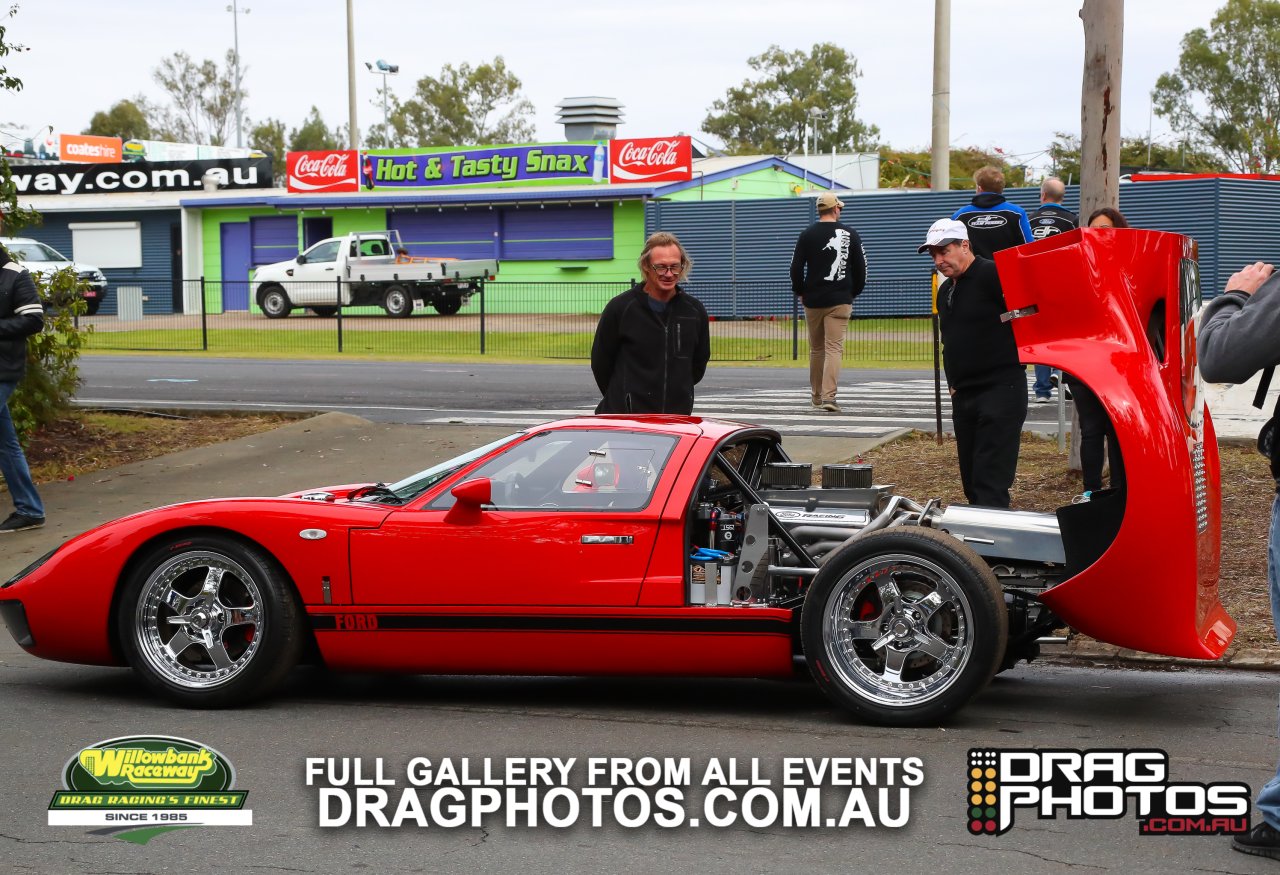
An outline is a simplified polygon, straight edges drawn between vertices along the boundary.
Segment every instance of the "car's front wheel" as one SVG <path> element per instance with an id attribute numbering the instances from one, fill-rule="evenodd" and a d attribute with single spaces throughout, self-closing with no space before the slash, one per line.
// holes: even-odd
<path id="1" fill-rule="evenodd" d="M 1007 614 L 998 580 L 977 554 L 947 534 L 921 527 L 905 527 L 866 534 L 828 555 L 804 602 L 801 624 L 803 649 L 816 683 L 828 697 L 868 722 L 889 725 L 936 724 L 961 707 L 992 678 L 1007 645 Z"/>
<path id="2" fill-rule="evenodd" d="M 270 691 L 298 661 L 304 643 L 303 612 L 290 582 L 274 560 L 260 549 L 225 536 L 209 535 L 179 538 L 159 546 L 143 558 L 127 581 L 117 608 L 117 626 L 125 659 L 151 688 L 182 704 L 195 707 L 220 707 L 248 702 Z"/>
<path id="3" fill-rule="evenodd" d="M 269 318 L 283 318 L 288 316 L 292 309 L 292 303 L 283 287 L 274 284 L 264 288 L 259 295 L 259 304 L 264 314 Z"/>

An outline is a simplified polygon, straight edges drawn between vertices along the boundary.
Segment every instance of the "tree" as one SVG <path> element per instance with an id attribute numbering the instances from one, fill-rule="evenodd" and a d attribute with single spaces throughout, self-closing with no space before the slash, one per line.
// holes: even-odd
<path id="1" fill-rule="evenodd" d="M 283 122 L 277 119 L 268 119 L 258 124 L 251 126 L 247 142 L 249 148 L 264 152 L 272 157 L 273 181 L 278 188 L 284 185 L 286 171 L 286 163 L 285 126 Z"/>
<path id="2" fill-rule="evenodd" d="M 999 150 L 985 151 L 973 146 L 965 149 L 951 149 L 949 162 L 952 174 L 949 189 L 974 189 L 973 173 L 980 168 L 989 165 L 1001 167 L 1008 187 L 1020 187 L 1026 185 L 1026 169 L 1024 165 L 1011 165 Z M 930 188 L 932 157 L 930 150 L 903 151 L 885 147 L 880 150 L 880 188 Z"/>
<path id="3" fill-rule="evenodd" d="M 151 126 L 147 116 L 151 108 L 143 98 L 139 97 L 132 100 L 128 99 L 118 101 L 108 111 L 100 111 L 94 114 L 89 125 L 82 133 L 88 135 L 116 137 L 126 140 L 134 139 L 145 140 L 152 138 Z"/>
<path id="4" fill-rule="evenodd" d="M 317 107 L 312 106 L 302 125 L 290 132 L 289 151 L 315 151 L 340 149 L 342 140 L 337 131 L 331 132 L 326 126 Z"/>
<path id="5" fill-rule="evenodd" d="M 27 372 L 9 400 L 9 409 L 17 432 L 23 440 L 37 427 L 50 421 L 66 408 L 80 383 L 78 360 L 83 342 L 91 332 L 91 326 L 82 328 L 75 323 L 74 315 L 83 311 L 86 306 L 76 290 L 79 282 L 73 269 L 67 268 L 49 278 L 36 280 L 38 291 L 46 298 L 72 302 L 46 318 L 43 331 L 27 339 Z M 19 208 L 8 162 L 0 155 L 0 208 L 3 212 L 4 234 L 15 235 L 21 228 L 39 222 L 39 214 L 30 209 Z M 0 22 L 0 59 L 27 49 L 8 40 L 6 25 Z M 23 86 L 22 81 L 9 73 L 6 66 L 0 66 L 0 91 L 19 91 Z M 7 13 L 10 18 L 16 14 L 18 7 L 12 6 Z"/>
<path id="6" fill-rule="evenodd" d="M 1280 167 L 1280 57 L 1280 2 L 1269 0 L 1229 0 L 1212 18 L 1209 33 L 1199 27 L 1184 35 L 1177 71 L 1159 76 L 1153 96 L 1156 114 L 1168 118 L 1173 129 L 1187 136 L 1193 146 L 1215 152 L 1235 171 L 1272 173 Z"/>
<path id="7" fill-rule="evenodd" d="M 1158 172 L 1209 173 L 1225 172 L 1226 167 L 1218 156 L 1213 153 L 1191 147 L 1187 143 L 1169 144 L 1153 142 L 1149 150 L 1147 137 L 1122 138 L 1118 166 L 1121 173 L 1131 172 L 1125 168 L 1138 168 Z M 1052 161 L 1051 173 L 1066 182 L 1080 182 L 1080 144 L 1078 138 L 1062 132 L 1057 132 L 1047 151 Z"/>
<path id="8" fill-rule="evenodd" d="M 834 143 L 837 149 L 859 151 L 876 148 L 879 129 L 856 118 L 857 92 L 855 81 L 861 75 L 855 58 L 833 43 L 819 43 L 808 53 L 798 50 L 788 53 L 775 44 L 762 54 L 748 59 L 748 65 L 760 75 L 744 81 L 741 86 L 730 88 L 725 98 L 714 101 L 702 125 L 703 131 L 720 139 L 729 153 L 787 155 L 802 151 L 805 125 L 813 121 L 813 109 L 822 113 L 818 126 L 824 150 Z"/>
<path id="9" fill-rule="evenodd" d="M 490 63 L 483 63 L 476 67 L 464 62 L 456 68 L 449 64 L 444 65 L 438 77 L 424 77 L 417 82 L 413 96 L 402 102 L 393 96 L 389 98 L 391 137 L 380 131 L 380 139 L 420 145 L 468 145 L 528 142 L 534 137 L 533 105 L 521 95 L 521 80 L 507 69 L 504 59 L 499 55 Z"/>
<path id="10" fill-rule="evenodd" d="M 160 110 L 160 117 L 153 119 L 152 126 L 161 138 L 180 142 L 217 145 L 225 145 L 238 100 L 234 77 L 236 59 L 234 50 L 227 50 L 225 70 L 220 70 L 215 62 L 207 59 L 197 64 L 184 52 L 179 51 L 164 59 L 154 73 L 154 79 L 165 89 L 173 107 Z M 240 101 L 248 95 L 242 86 L 238 95 Z"/>

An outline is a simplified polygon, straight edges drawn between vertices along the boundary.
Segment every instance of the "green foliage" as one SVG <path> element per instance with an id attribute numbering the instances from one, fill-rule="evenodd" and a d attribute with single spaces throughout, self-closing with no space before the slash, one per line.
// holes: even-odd
<path id="1" fill-rule="evenodd" d="M 150 108 L 141 97 L 134 100 L 127 99 L 118 101 L 109 110 L 96 112 L 93 116 L 89 125 L 82 133 L 89 135 L 119 137 L 125 140 L 133 139 L 146 140 L 153 138 L 147 112 Z"/>
<path id="2" fill-rule="evenodd" d="M 282 187 L 285 181 L 286 169 L 285 157 L 287 153 L 285 127 L 283 122 L 277 119 L 268 119 L 255 125 L 250 129 L 247 142 L 248 147 L 261 151 L 271 156 L 273 160 L 273 182 L 278 187 Z"/>
<path id="3" fill-rule="evenodd" d="M 40 296 L 52 306 L 46 308 L 44 331 L 27 338 L 27 372 L 8 402 L 18 435 L 24 439 L 38 427 L 55 419 L 65 411 L 81 382 L 78 364 L 81 351 L 92 331 L 92 325 L 77 325 L 77 317 L 83 314 L 86 306 L 81 295 L 81 284 L 73 268 L 67 267 L 47 278 L 34 277 Z"/>
<path id="4" fill-rule="evenodd" d="M 1188 147 L 1186 143 L 1174 144 L 1152 143 L 1149 151 L 1147 138 L 1143 137 L 1122 138 L 1119 166 L 1124 167 L 1141 167 L 1156 172 L 1217 173 L 1226 171 L 1226 167 L 1220 158 L 1211 152 Z M 1051 173 L 1066 182 L 1080 182 L 1080 143 L 1078 138 L 1062 132 L 1058 132 L 1048 150 L 1052 163 Z"/>
<path id="5" fill-rule="evenodd" d="M 235 79 L 236 53 L 228 49 L 225 68 L 220 70 L 215 61 L 207 60 L 196 63 L 184 52 L 179 51 L 164 59 L 153 74 L 157 83 L 161 85 L 172 102 L 172 108 L 154 110 L 150 123 L 153 130 L 161 139 L 200 144 L 225 145 L 237 106 Z M 242 86 L 239 92 L 240 99 L 248 96 Z"/>
<path id="6" fill-rule="evenodd" d="M 950 172 L 949 188 L 954 190 L 975 189 L 973 174 L 982 167 L 992 165 L 1001 168 L 1005 177 L 1006 187 L 1018 187 L 1026 185 L 1026 167 L 1022 165 L 1010 165 L 1000 152 L 980 150 L 976 146 L 963 149 L 951 149 L 949 162 Z M 932 154 L 928 151 L 902 151 L 884 147 L 880 152 L 880 188 L 931 188 Z"/>
<path id="7" fill-rule="evenodd" d="M 1272 173 L 1280 168 L 1280 133 L 1276 127 L 1280 117 L 1280 3 L 1273 0 L 1229 0 L 1212 18 L 1209 33 L 1200 27 L 1184 35 L 1177 71 L 1160 75 L 1153 96 L 1156 114 L 1169 119 L 1172 128 L 1187 137 L 1193 147 L 1216 153 L 1235 171 Z"/>
<path id="8" fill-rule="evenodd" d="M 308 151 L 331 150 L 340 148 L 341 137 L 337 131 L 331 132 L 326 126 L 317 107 L 313 106 L 301 126 L 290 132 L 289 151 Z"/>
<path id="9" fill-rule="evenodd" d="M 7 27 L 0 22 L 0 58 L 4 58 L 10 54 L 26 51 L 26 47 L 8 40 L 7 35 Z M 0 67 L 0 90 L 9 91 L 18 91 L 22 89 L 23 85 L 22 81 L 16 77 L 10 75 L 6 65 Z M 9 7 L 7 17 L 11 18 L 17 13 L 18 9 L 17 3 Z"/>
<path id="10" fill-rule="evenodd" d="M 425 76 L 417 82 L 413 96 L 402 102 L 393 96 L 389 98 L 390 133 L 375 125 L 376 135 L 382 144 L 443 145 L 470 145 L 529 142 L 534 138 L 533 105 L 521 95 L 521 80 L 508 70 L 502 57 L 497 55 L 492 63 L 483 63 L 475 67 L 466 62 L 456 67 L 446 63 L 437 77 Z"/>
<path id="11" fill-rule="evenodd" d="M 833 43 L 819 43 L 809 53 L 799 50 L 788 53 L 775 44 L 762 54 L 749 58 L 748 65 L 760 75 L 728 90 L 725 98 L 714 101 L 702 125 L 703 131 L 720 139 L 730 154 L 797 154 L 803 149 L 805 127 L 816 120 L 821 151 L 829 150 L 833 143 L 838 151 L 862 151 L 876 148 L 879 129 L 856 118 L 857 94 L 855 80 L 861 76 L 855 57 Z"/>

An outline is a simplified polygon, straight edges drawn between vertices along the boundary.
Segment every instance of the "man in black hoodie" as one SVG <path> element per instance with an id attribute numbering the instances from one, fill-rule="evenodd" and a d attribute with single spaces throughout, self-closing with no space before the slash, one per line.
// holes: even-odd
<path id="1" fill-rule="evenodd" d="M 8 402 L 25 373 L 27 354 L 27 338 L 41 331 L 43 326 L 43 309 L 33 281 L 28 271 L 15 261 L 0 246 L 0 470 L 15 505 L 15 511 L 0 524 L 0 535 L 42 527 L 44 523 L 44 509 L 34 484 L 8 408 Z"/>
<path id="2" fill-rule="evenodd" d="M 703 378 L 710 355 L 708 314 L 700 302 L 680 289 L 678 283 L 686 277 L 693 263 L 675 235 L 659 231 L 648 238 L 637 263 L 645 280 L 606 304 L 598 323 L 591 352 L 591 369 L 603 397 L 595 412 L 625 414 L 658 413 L 691 415 L 694 401 L 694 386 Z"/>

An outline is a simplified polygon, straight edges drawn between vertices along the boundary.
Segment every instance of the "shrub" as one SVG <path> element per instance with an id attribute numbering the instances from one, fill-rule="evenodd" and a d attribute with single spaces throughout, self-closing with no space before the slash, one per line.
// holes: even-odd
<path id="1" fill-rule="evenodd" d="M 10 411 L 20 438 L 24 441 L 33 431 L 64 413 L 81 382 L 78 360 L 86 338 L 92 331 L 92 326 L 78 324 L 77 317 L 84 313 L 86 306 L 80 293 L 80 283 L 73 268 L 66 268 L 47 278 L 33 277 L 42 300 L 46 302 L 44 330 L 27 340 L 27 371 L 10 400 Z"/>

